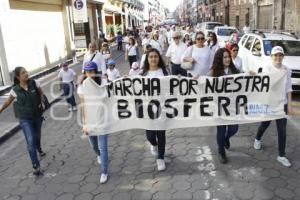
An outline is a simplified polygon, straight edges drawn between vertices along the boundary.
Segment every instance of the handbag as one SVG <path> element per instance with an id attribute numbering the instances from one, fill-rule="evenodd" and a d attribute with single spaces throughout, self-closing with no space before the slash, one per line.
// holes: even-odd
<path id="1" fill-rule="evenodd" d="M 181 68 L 187 70 L 191 70 L 193 67 L 193 63 L 186 61 L 185 61 L 181 63 Z M 192 45 L 191 54 L 190 52 L 190 57 L 192 57 L 193 47 Z"/>
<path id="2" fill-rule="evenodd" d="M 37 92 L 38 90 L 38 94 L 40 97 L 40 104 L 42 109 L 42 113 L 43 112 L 49 108 L 50 108 L 51 105 L 46 95 L 44 94 L 40 94 L 39 89 L 38 89 L 35 81 L 33 79 L 34 83 L 34 87 Z"/>

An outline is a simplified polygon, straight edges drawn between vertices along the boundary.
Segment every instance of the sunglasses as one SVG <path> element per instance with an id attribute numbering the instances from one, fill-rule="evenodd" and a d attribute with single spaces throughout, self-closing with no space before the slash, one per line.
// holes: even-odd
<path id="1" fill-rule="evenodd" d="M 203 37 L 199 37 L 197 38 L 195 39 L 200 41 L 201 39 L 202 41 L 206 39 Z"/>
<path id="2" fill-rule="evenodd" d="M 173 37 L 173 39 L 181 39 L 178 37 Z"/>

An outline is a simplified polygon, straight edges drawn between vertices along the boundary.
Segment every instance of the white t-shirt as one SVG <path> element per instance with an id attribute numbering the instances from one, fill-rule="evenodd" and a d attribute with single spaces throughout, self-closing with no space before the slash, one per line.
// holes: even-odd
<path id="1" fill-rule="evenodd" d="M 82 71 L 84 68 L 84 66 L 86 62 L 92 61 L 95 62 L 97 65 L 99 73 L 101 70 L 102 72 L 102 74 L 106 74 L 106 65 L 105 60 L 103 56 L 100 52 L 96 51 L 96 53 L 95 57 L 91 60 L 91 59 L 95 53 L 93 53 L 87 52 L 84 57 L 83 62 Z"/>
<path id="2" fill-rule="evenodd" d="M 127 43 L 126 47 L 128 54 L 128 56 L 136 56 L 137 54 L 137 47 L 136 46 L 132 46 L 128 44 Z"/>
<path id="3" fill-rule="evenodd" d="M 102 52 L 102 54 L 105 60 L 107 60 L 111 57 L 111 53 L 108 51 L 104 52 Z"/>
<path id="4" fill-rule="evenodd" d="M 93 86 L 95 83 L 90 79 L 85 79 L 82 84 L 78 86 L 78 88 L 77 92 L 79 96 L 84 96 L 82 97 L 86 98 L 84 103 L 83 101 L 82 109 L 83 107 L 85 111 L 85 124 L 83 122 L 83 126 L 88 129 L 89 134 L 93 135 L 95 134 L 99 134 L 99 133 L 95 127 L 97 127 L 102 124 L 106 118 L 105 113 L 106 109 L 102 106 L 104 105 L 99 105 L 99 101 L 103 101 L 103 98 L 107 95 L 106 92 L 99 92 L 98 87 Z M 106 79 L 102 79 L 101 84 L 100 86 L 104 86 L 108 84 Z M 106 133 L 101 133 L 104 134 Z"/>
<path id="5" fill-rule="evenodd" d="M 145 62 L 146 58 L 146 54 L 143 54 L 141 58 L 140 64 L 140 68 L 143 69 L 144 67 Z"/>
<path id="6" fill-rule="evenodd" d="M 211 53 L 210 49 L 206 46 L 205 46 L 202 48 L 195 47 L 197 46 L 195 45 L 188 47 L 184 53 L 181 59 L 183 62 L 183 58 L 186 57 L 191 57 L 191 51 L 192 53 L 192 58 L 196 61 L 194 64 L 193 68 L 190 70 L 188 70 L 188 73 L 190 73 L 194 76 L 206 75 L 209 71 L 211 67 L 210 65 L 211 63 Z"/>
<path id="7" fill-rule="evenodd" d="M 151 40 L 152 39 L 144 38 L 142 41 L 142 45 L 145 46 L 149 44 L 150 44 Z"/>
<path id="8" fill-rule="evenodd" d="M 136 69 L 133 69 L 131 68 L 128 75 L 132 77 L 134 76 L 138 76 L 140 74 L 141 70 L 140 68 Z"/>
<path id="9" fill-rule="evenodd" d="M 167 31 L 166 34 L 166 35 L 168 42 L 169 46 L 172 42 L 172 32 L 171 31 Z"/>
<path id="10" fill-rule="evenodd" d="M 108 79 L 111 81 L 113 81 L 121 77 L 119 70 L 115 68 L 111 70 L 111 69 L 108 68 L 107 71 Z"/>
<path id="11" fill-rule="evenodd" d="M 243 71 L 242 63 L 242 59 L 238 56 L 236 58 L 232 58 L 232 60 L 236 68 L 242 73 Z"/>
<path id="12" fill-rule="evenodd" d="M 75 80 L 74 79 L 74 78 L 76 75 L 75 71 L 69 68 L 68 69 L 67 71 L 66 71 L 62 69 L 60 71 L 58 75 L 59 78 L 61 78 L 63 83 L 69 83 Z"/>
<path id="13" fill-rule="evenodd" d="M 123 40 L 124 43 L 128 44 L 129 42 L 129 37 L 127 36 L 125 36 Z"/>
<path id="14" fill-rule="evenodd" d="M 244 26 L 243 31 L 245 34 L 250 32 L 250 27 Z"/>
<path id="15" fill-rule="evenodd" d="M 12 97 L 17 98 L 17 95 L 13 89 L 11 89 L 9 93 L 9 95 L 14 96 Z M 40 82 L 36 80 L 34 80 L 37 87 L 38 88 L 40 88 Z M 26 91 L 27 91 L 27 90 L 26 89 Z"/>
<path id="16" fill-rule="evenodd" d="M 209 46 L 207 42 L 206 44 L 214 54 L 220 47 L 218 43 L 216 43 L 213 47 L 213 42 L 212 44 L 211 42 Z"/>
<path id="17" fill-rule="evenodd" d="M 166 38 L 164 34 L 160 34 L 159 36 L 159 40 L 158 40 L 162 49 L 163 52 L 164 50 L 164 45 L 166 41 Z"/>
<path id="18" fill-rule="evenodd" d="M 77 91 L 78 96 L 79 95 L 83 95 L 84 93 L 82 86 L 82 84 L 80 84 L 79 86 L 78 84 Z M 99 86 L 104 86 L 108 84 L 108 83 L 107 79 L 103 79 L 102 77 L 101 81 L 101 85 Z"/>
<path id="19" fill-rule="evenodd" d="M 288 102 L 288 100 L 287 93 L 294 91 L 292 89 L 291 73 L 292 74 L 290 69 L 284 65 L 283 65 L 279 68 L 274 67 L 271 63 L 270 65 L 266 65 L 268 66 L 262 68 L 262 73 L 274 73 L 283 71 L 287 71 L 287 78 L 285 90 L 286 93 L 285 98 L 285 104 L 289 103 Z"/>
<path id="20" fill-rule="evenodd" d="M 157 49 L 160 53 L 162 56 L 162 48 L 160 43 L 159 40 L 155 41 L 156 40 L 151 40 L 151 41 L 150 45 L 153 46 L 151 47 Z"/>
<path id="21" fill-rule="evenodd" d="M 146 75 L 145 76 L 150 78 L 154 78 L 163 77 L 164 75 L 163 71 L 160 67 L 159 69 L 152 71 L 148 71 Z"/>
<path id="22" fill-rule="evenodd" d="M 175 42 L 173 42 L 169 47 L 166 54 L 166 57 L 169 57 L 172 63 L 177 64 L 181 64 L 181 58 L 187 48 L 187 45 L 182 42 L 180 42 L 177 46 Z"/>

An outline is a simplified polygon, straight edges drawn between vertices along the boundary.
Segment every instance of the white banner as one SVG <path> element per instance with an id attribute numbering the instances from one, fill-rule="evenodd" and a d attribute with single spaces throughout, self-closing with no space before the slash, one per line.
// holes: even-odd
<path id="1" fill-rule="evenodd" d="M 84 100 L 84 105 L 86 120 L 86 127 L 91 135 L 105 134 L 132 129 L 163 130 L 190 127 L 194 127 L 224 125 L 250 123 L 261 121 L 272 120 L 285 117 L 284 109 L 285 97 L 286 73 L 277 73 L 275 74 L 263 74 L 252 76 L 244 74 L 235 75 L 216 78 L 203 76 L 196 80 L 190 78 L 171 76 L 159 78 L 148 78 L 144 77 L 124 78 L 115 81 L 106 86 L 101 87 L 91 79 L 86 79 L 82 85 Z"/>
<path id="2" fill-rule="evenodd" d="M 72 5 L 73 15 L 74 23 L 83 23 L 88 22 L 87 4 L 86 0 L 72 0 Z"/>

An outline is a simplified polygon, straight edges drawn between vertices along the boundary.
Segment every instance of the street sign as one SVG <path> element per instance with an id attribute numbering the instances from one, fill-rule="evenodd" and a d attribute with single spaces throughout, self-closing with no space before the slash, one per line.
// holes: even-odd
<path id="1" fill-rule="evenodd" d="M 87 4 L 86 0 L 72 0 L 72 5 L 73 15 L 74 23 L 83 23 L 88 22 L 87 5 Z"/>

